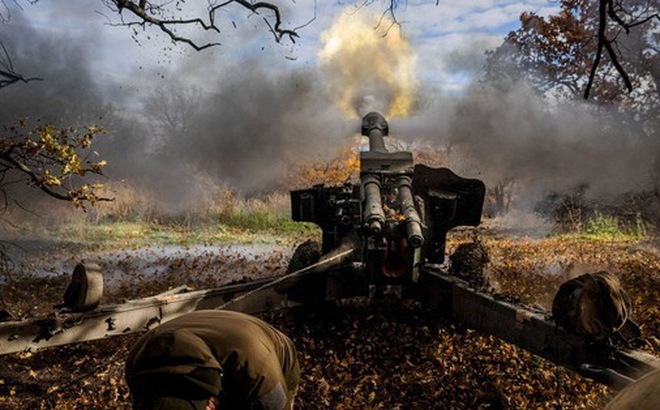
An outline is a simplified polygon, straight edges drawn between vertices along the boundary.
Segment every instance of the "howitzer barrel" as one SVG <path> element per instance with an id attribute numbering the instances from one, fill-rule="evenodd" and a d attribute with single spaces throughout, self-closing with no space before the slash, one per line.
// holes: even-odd
<path id="1" fill-rule="evenodd" d="M 380 234 L 382 231 L 385 219 L 384 211 L 382 206 L 380 181 L 378 177 L 373 175 L 364 175 L 361 179 L 364 196 L 363 220 L 372 235 Z"/>
<path id="2" fill-rule="evenodd" d="M 389 131 L 389 125 L 383 116 L 376 112 L 371 112 L 363 117 L 361 132 L 363 136 L 367 136 L 369 139 L 369 150 L 375 152 L 388 152 L 385 146 L 383 137 L 388 135 Z"/>
<path id="3" fill-rule="evenodd" d="M 405 219 L 407 238 L 408 244 L 414 248 L 418 248 L 422 246 L 424 242 L 424 238 L 421 225 L 421 220 L 414 205 L 414 201 L 411 186 L 412 181 L 410 177 L 406 176 L 402 176 L 397 179 L 398 197 L 401 212 Z"/>

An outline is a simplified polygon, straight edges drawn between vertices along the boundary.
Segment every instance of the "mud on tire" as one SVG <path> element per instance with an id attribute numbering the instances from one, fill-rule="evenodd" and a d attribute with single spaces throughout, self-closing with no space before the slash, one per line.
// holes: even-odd
<path id="1" fill-rule="evenodd" d="M 450 257 L 451 264 L 450 273 L 455 276 L 467 281 L 471 286 L 477 289 L 489 288 L 489 281 L 484 269 L 490 259 L 484 246 L 479 242 L 472 242 L 459 245 L 454 253 Z"/>
<path id="2" fill-rule="evenodd" d="M 287 269 L 287 273 L 291 273 L 311 265 L 319 261 L 321 254 L 321 244 L 317 241 L 309 240 L 297 246 L 292 256 Z"/>

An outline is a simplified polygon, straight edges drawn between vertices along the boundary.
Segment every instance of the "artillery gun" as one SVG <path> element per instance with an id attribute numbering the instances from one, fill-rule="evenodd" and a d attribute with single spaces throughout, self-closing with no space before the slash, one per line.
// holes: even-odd
<path id="1" fill-rule="evenodd" d="M 365 274 L 360 276 L 366 281 L 371 295 L 396 287 L 398 294 L 419 282 L 419 268 L 426 265 L 444 265 L 446 233 L 456 226 L 477 226 L 480 222 L 486 187 L 480 180 L 459 177 L 447 168 L 434 169 L 422 164 L 414 164 L 412 153 L 407 151 L 387 152 L 383 137 L 389 134 L 389 124 L 379 113 L 371 112 L 362 119 L 362 135 L 369 137 L 369 150 L 360 153 L 360 184 L 331 187 L 320 186 L 291 192 L 292 216 L 295 221 L 313 222 L 322 228 L 322 254 L 348 246 L 356 247 L 354 269 Z"/>
<path id="2" fill-rule="evenodd" d="M 434 168 L 414 163 L 412 152 L 388 152 L 383 139 L 389 132 L 388 122 L 379 113 L 369 113 L 362 120 L 362 135 L 369 137 L 369 150 L 360 153 L 360 183 L 335 186 L 320 185 L 290 192 L 293 220 L 316 223 L 322 231 L 320 250 L 304 243 L 294 253 L 288 273 L 281 277 L 225 286 L 206 290 L 194 290 L 183 286 L 158 295 L 113 305 L 99 305 L 99 267 L 79 265 L 66 296 L 66 307 L 45 318 L 0 323 L 0 354 L 4 354 L 145 331 L 182 314 L 196 309 L 225 308 L 250 313 L 330 302 L 349 297 L 376 297 L 415 298 L 439 314 L 456 320 L 476 330 L 489 333 L 588 377 L 614 387 L 621 387 L 660 367 L 660 359 L 631 347 L 630 342 L 640 337 L 639 329 L 626 315 L 604 336 L 585 333 L 575 326 L 575 312 L 582 289 L 578 284 L 561 288 L 557 300 L 569 300 L 568 308 L 558 308 L 554 316 L 547 311 L 519 304 L 476 286 L 470 275 L 479 271 L 480 257 L 473 258 L 477 266 L 455 262 L 453 270 L 445 254 L 446 235 L 454 227 L 479 225 L 486 191 L 482 180 L 462 178 L 446 168 Z"/>

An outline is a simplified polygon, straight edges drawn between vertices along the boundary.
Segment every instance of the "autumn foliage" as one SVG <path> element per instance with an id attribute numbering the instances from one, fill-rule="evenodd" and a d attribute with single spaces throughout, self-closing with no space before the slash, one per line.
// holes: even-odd
<path id="1" fill-rule="evenodd" d="M 317 184 L 340 185 L 347 182 L 358 183 L 360 174 L 360 149 L 355 143 L 354 146 L 343 147 L 337 150 L 330 158 L 320 156 L 298 160 L 288 171 L 286 179 L 285 188 L 290 189 L 300 189 L 310 187 Z M 442 151 L 430 146 L 407 146 L 396 141 L 389 141 L 392 146 L 387 147 L 392 151 L 411 151 L 416 162 L 435 167 L 447 166 L 447 155 Z"/>
<path id="2" fill-rule="evenodd" d="M 287 333 L 296 343 L 302 368 L 302 379 L 295 408 L 367 409 L 376 408 L 534 409 L 538 408 L 599 409 L 611 398 L 613 391 L 491 336 L 473 330 L 423 309 L 419 304 L 409 301 L 367 301 L 363 299 L 346 301 L 336 304 L 268 314 L 265 319 Z M 579 239 L 512 237 L 482 227 L 478 233 L 490 259 L 487 270 L 500 291 L 529 305 L 548 306 L 560 283 L 566 280 L 573 264 L 579 262 L 617 273 L 633 301 L 633 317 L 649 341 L 642 349 L 657 355 L 660 351 L 658 319 L 660 257 L 644 243 L 597 242 Z M 130 400 L 123 376 L 124 359 L 137 334 L 104 340 L 0 357 L 0 408 L 99 408 L 130 409 Z M 108 298 L 112 301 L 154 294 L 185 283 L 202 288 L 222 285 L 232 278 L 231 272 L 241 272 L 247 281 L 284 273 L 288 258 L 283 252 L 248 259 L 238 247 L 220 255 L 208 252 L 193 259 L 182 259 L 180 255 L 151 255 L 166 269 L 155 275 L 134 275 L 143 261 L 112 257 L 113 266 L 123 266 L 127 273 L 114 282 Z M 66 277 L 58 276 L 29 283 L 11 284 L 1 288 L 6 301 L 19 316 L 25 311 L 42 317 L 66 286 Z M 447 245 L 450 252 L 469 241 L 474 232 L 453 232 Z"/>
<path id="3" fill-rule="evenodd" d="M 586 0 L 561 0 L 558 14 L 543 17 L 531 12 L 525 12 L 520 17 L 521 27 L 509 33 L 503 45 L 488 54 L 487 74 L 486 78 L 489 83 L 501 86 L 516 80 L 520 75 L 542 92 L 550 92 L 554 95 L 569 99 L 582 98 L 585 87 L 590 89 L 589 95 L 595 103 L 614 106 L 623 111 L 636 110 L 645 119 L 652 120 L 657 113 L 659 103 L 658 94 L 660 78 L 653 68 L 658 62 L 657 44 L 653 40 L 658 21 L 657 4 L 643 0 L 616 1 L 609 20 L 599 21 L 599 6 L 601 2 Z M 612 47 L 616 61 L 607 53 L 600 56 L 599 41 L 608 41 Z M 626 81 L 635 92 L 629 92 L 628 84 L 624 85 L 620 72 L 626 73 Z M 586 87 L 593 70 L 594 81 Z M 600 62 L 594 71 L 594 61 Z M 623 25 L 613 16 L 618 16 Z"/>
<path id="4" fill-rule="evenodd" d="M 345 182 L 354 182 L 359 180 L 359 171 L 360 167 L 359 156 L 357 149 L 350 147 L 338 149 L 332 157 L 328 158 L 319 157 L 310 159 L 301 159 L 290 168 L 288 172 L 286 186 L 291 189 L 300 189 L 312 186 L 318 184 L 335 185 L 339 185 Z"/>
<path id="5" fill-rule="evenodd" d="M 87 204 L 93 204 L 101 200 L 108 200 L 97 193 L 103 186 L 97 183 L 87 183 L 82 179 L 91 174 L 101 175 L 106 162 L 98 157 L 98 153 L 92 150 L 93 139 L 105 131 L 92 125 L 81 131 L 71 128 L 61 128 L 46 124 L 39 124 L 30 128 L 26 122 L 22 121 L 0 132 L 0 191 L 4 199 L 4 208 L 8 207 L 10 199 L 21 201 L 12 195 L 11 184 L 24 183 L 40 190 L 52 197 L 61 200 L 69 201 L 82 208 Z"/>

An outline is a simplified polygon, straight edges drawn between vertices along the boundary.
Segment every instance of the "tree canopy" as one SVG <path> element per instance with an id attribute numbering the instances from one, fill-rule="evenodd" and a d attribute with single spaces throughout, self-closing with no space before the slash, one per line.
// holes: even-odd
<path id="1" fill-rule="evenodd" d="M 596 2 L 588 0 L 561 0 L 559 14 L 543 17 L 529 11 L 520 15 L 521 27 L 507 36 L 503 45 L 489 55 L 487 78 L 496 82 L 504 80 L 512 75 L 521 75 L 542 92 L 552 92 L 571 99 L 581 95 L 587 98 L 591 96 L 598 102 L 643 106 L 648 110 L 655 110 L 658 103 L 657 93 L 660 88 L 660 74 L 656 68 L 659 62 L 657 29 L 659 20 L 657 3 L 651 0 L 600 0 Z"/>
<path id="2" fill-rule="evenodd" d="M 618 88 L 623 88 L 630 92 L 641 88 L 648 89 L 647 82 L 651 81 L 658 91 L 658 74 L 651 69 L 658 60 L 658 36 L 657 29 L 660 16 L 657 1 L 650 0 L 560 0 L 560 14 L 544 18 L 530 11 L 521 15 L 521 28 L 508 35 L 503 46 L 491 56 L 491 68 L 498 66 L 496 59 L 510 55 L 512 49 L 519 50 L 515 63 L 525 73 L 544 71 L 544 78 L 536 84 L 542 89 L 561 87 L 574 95 L 580 89 L 586 99 L 592 94 L 596 99 L 612 99 L 614 94 L 619 94 Z M 170 1 L 158 0 L 100 0 L 112 14 L 106 15 L 111 25 L 133 28 L 133 35 L 137 36 L 139 28 L 154 27 L 167 35 L 173 43 L 185 44 L 199 51 L 221 45 L 223 22 L 236 26 L 232 11 L 245 12 L 247 17 L 258 16 L 277 42 L 285 38 L 293 42 L 299 37 L 298 31 L 313 21 L 317 16 L 298 26 L 285 25 L 281 7 L 271 1 L 231 0 L 209 1 L 207 7 L 200 7 L 199 3 L 183 0 Z M 392 25 L 401 25 L 397 19 L 397 11 L 406 0 L 381 0 L 383 17 L 388 17 Z M 30 81 L 13 70 L 0 59 L 0 87 L 20 81 Z M 365 0 L 356 4 L 369 5 L 379 0 Z M 0 11 L 0 18 L 7 19 Z M 29 0 L 31 4 L 40 0 Z"/>

